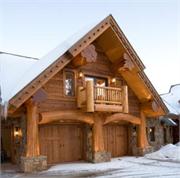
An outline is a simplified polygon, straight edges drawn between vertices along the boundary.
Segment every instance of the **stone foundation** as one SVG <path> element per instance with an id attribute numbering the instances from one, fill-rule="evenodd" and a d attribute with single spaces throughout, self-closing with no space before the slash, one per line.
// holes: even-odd
<path id="1" fill-rule="evenodd" d="M 143 148 L 137 147 L 133 147 L 132 152 L 133 150 L 133 155 L 136 156 L 144 156 L 145 154 L 153 152 L 154 150 L 152 146 L 150 146 Z"/>
<path id="2" fill-rule="evenodd" d="M 95 152 L 93 155 L 93 163 L 107 162 L 111 160 L 111 153 L 109 152 L 102 151 L 104 152 Z"/>
<path id="3" fill-rule="evenodd" d="M 35 157 L 21 157 L 21 161 L 20 165 L 21 171 L 26 172 L 33 172 L 45 170 L 47 167 L 47 156 L 39 156 Z"/>

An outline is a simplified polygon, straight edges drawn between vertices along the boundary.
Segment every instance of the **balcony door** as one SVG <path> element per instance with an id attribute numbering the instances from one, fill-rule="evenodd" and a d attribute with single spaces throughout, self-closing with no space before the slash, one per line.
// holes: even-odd
<path id="1" fill-rule="evenodd" d="M 85 81 L 89 81 L 89 80 L 94 82 L 94 85 L 100 87 L 106 87 L 108 85 L 108 81 L 107 78 L 103 78 L 91 76 L 85 76 Z"/>
<path id="2" fill-rule="evenodd" d="M 106 97 L 106 89 L 103 87 L 107 87 L 108 81 L 106 78 L 102 78 L 89 76 L 85 76 L 85 81 L 88 81 L 89 80 L 94 82 L 95 90 L 94 89 L 95 96 L 95 100 L 104 101 Z"/>

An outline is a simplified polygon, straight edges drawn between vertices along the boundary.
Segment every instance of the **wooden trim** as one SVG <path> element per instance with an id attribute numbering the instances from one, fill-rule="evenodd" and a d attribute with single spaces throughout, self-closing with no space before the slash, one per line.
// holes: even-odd
<path id="1" fill-rule="evenodd" d="M 98 24 L 83 37 L 70 48 L 69 51 L 74 57 L 78 54 L 91 43 L 105 31 L 110 27 L 109 21 L 111 17 L 109 16 L 107 17 L 102 21 Z"/>
<path id="2" fill-rule="evenodd" d="M 90 124 L 93 124 L 94 123 L 93 116 L 87 113 L 84 113 L 80 111 L 74 110 L 75 111 L 71 110 L 65 110 L 63 111 L 58 111 L 44 112 L 40 113 L 40 119 L 39 124 L 45 124 L 56 121 L 63 120 L 75 120 L 83 122 Z"/>
<path id="3" fill-rule="evenodd" d="M 58 59 L 44 71 L 31 82 L 20 91 L 11 99 L 9 103 L 15 107 L 14 109 L 18 108 L 21 105 L 31 96 L 39 89 L 51 78 L 65 66 L 71 61 L 71 56 L 66 53 Z"/>
<path id="4" fill-rule="evenodd" d="M 167 113 L 169 112 L 168 109 L 162 100 L 154 87 L 151 83 L 149 79 L 144 72 L 140 72 L 142 73 L 138 73 L 138 75 L 145 83 L 145 84 L 152 94 L 153 94 L 155 102 L 159 103 L 164 112 Z"/>
<path id="5" fill-rule="evenodd" d="M 122 112 L 123 108 L 122 105 L 115 105 L 111 104 L 113 105 L 101 104 L 95 104 L 95 111 L 106 112 Z"/>
<path id="6" fill-rule="evenodd" d="M 114 114 L 110 116 L 106 117 L 104 124 L 107 124 L 111 122 L 118 121 L 125 121 L 135 124 L 140 125 L 141 123 L 141 119 L 135 116 L 129 114 L 117 113 L 115 114 Z"/>
<path id="7" fill-rule="evenodd" d="M 128 40 L 123 32 L 120 28 L 119 25 L 118 25 L 112 15 L 110 19 L 111 28 L 115 33 L 123 46 L 126 50 L 131 58 L 134 59 L 135 62 L 138 68 L 141 70 L 145 69 L 145 67 L 141 60 L 137 54 Z"/>

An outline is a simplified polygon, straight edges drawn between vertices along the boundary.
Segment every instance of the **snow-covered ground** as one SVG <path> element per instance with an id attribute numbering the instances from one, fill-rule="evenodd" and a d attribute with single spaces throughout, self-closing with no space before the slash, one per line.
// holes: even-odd
<path id="1" fill-rule="evenodd" d="M 12 175 L 12 173 L 10 177 L 7 177 L 7 174 L 4 173 L 0 176 L 3 178 L 8 178 L 12 177 L 21 178 L 44 178 L 42 177 L 49 178 L 58 178 L 56 177 L 65 178 L 85 178 L 89 177 L 110 178 L 121 178 L 119 177 L 128 178 L 180 178 L 180 163 L 170 162 L 155 160 L 151 160 L 144 157 L 120 157 L 122 158 L 118 158 L 112 159 L 112 162 L 94 164 L 92 163 L 86 163 L 82 162 L 76 163 L 61 164 L 50 167 L 48 170 L 39 173 L 29 174 L 25 174 L 19 173 Z"/>
<path id="2" fill-rule="evenodd" d="M 4 178 L 44 178 L 42 177 L 49 178 L 53 178 L 57 177 L 64 178 L 85 178 L 89 177 L 110 178 L 121 178 L 119 177 L 128 178 L 180 178 L 180 142 L 175 145 L 171 144 L 166 145 L 159 150 L 153 153 L 147 154 L 143 157 L 125 157 L 115 158 L 111 160 L 111 162 L 93 164 L 93 163 L 82 162 L 62 164 L 55 165 L 50 167 L 46 170 L 38 173 L 28 174 L 18 173 L 18 171 L 12 171 L 12 167 L 9 167 L 9 171 L 7 165 L 4 165 L 4 169 L 3 169 L 1 177 Z"/>
<path id="3" fill-rule="evenodd" d="M 177 145 L 169 144 L 163 147 L 159 150 L 155 152 L 148 154 L 145 155 L 146 158 L 153 159 L 168 161 L 179 162 L 180 164 L 180 141 L 179 143 L 175 144 Z"/>

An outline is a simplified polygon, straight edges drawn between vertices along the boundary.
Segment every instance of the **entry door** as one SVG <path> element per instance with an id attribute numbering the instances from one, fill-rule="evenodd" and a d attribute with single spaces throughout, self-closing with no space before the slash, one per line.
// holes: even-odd
<path id="1" fill-rule="evenodd" d="M 128 139 L 127 131 L 127 127 L 123 125 L 119 125 L 111 124 L 113 125 L 108 125 L 104 126 L 104 140 L 105 150 L 109 152 L 110 152 L 112 157 L 117 157 L 127 155 L 127 149 Z"/>
<path id="2" fill-rule="evenodd" d="M 82 126 L 77 124 L 76 125 L 70 124 L 64 125 L 60 125 L 56 124 L 58 125 L 45 125 L 40 127 L 40 153 L 47 156 L 48 163 L 51 164 L 63 162 L 68 162 L 82 160 L 83 150 L 83 131 Z"/>

